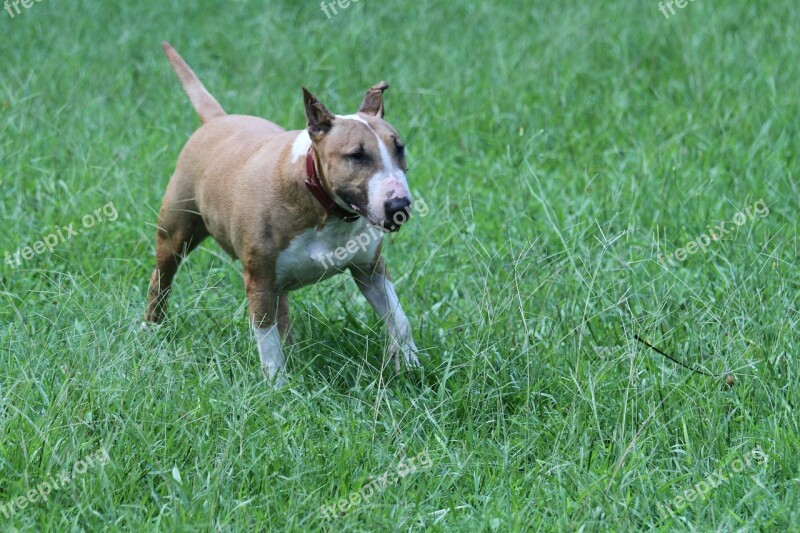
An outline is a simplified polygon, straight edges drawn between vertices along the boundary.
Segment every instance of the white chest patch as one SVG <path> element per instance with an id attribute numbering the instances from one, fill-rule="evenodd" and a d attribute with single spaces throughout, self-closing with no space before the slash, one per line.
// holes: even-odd
<path id="1" fill-rule="evenodd" d="M 337 219 L 329 220 L 322 231 L 318 231 L 314 228 L 307 230 L 293 239 L 288 247 L 279 254 L 276 269 L 276 288 L 280 291 L 288 291 L 319 282 L 345 270 L 351 265 L 368 266 L 375 259 L 375 255 L 383 235 L 382 231 L 370 225 L 362 218 L 350 224 Z"/>

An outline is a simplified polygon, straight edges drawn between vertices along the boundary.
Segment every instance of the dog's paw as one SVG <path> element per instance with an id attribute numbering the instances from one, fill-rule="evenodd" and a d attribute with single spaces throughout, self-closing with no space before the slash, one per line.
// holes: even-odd
<path id="1" fill-rule="evenodd" d="M 271 387 L 276 391 L 284 388 L 288 383 L 288 379 L 285 371 L 281 370 L 277 372 L 271 371 L 267 367 L 262 366 L 262 373 L 264 378 Z"/>
<path id="2" fill-rule="evenodd" d="M 395 367 L 398 372 L 401 368 L 401 358 L 408 369 L 417 369 L 422 367 L 417 355 L 419 351 L 412 339 L 406 342 L 393 341 L 390 348 L 390 353 L 395 362 Z"/>
<path id="3" fill-rule="evenodd" d="M 148 333 L 153 333 L 159 329 L 161 325 L 145 321 L 142 321 L 139 327 L 140 331 Z"/>

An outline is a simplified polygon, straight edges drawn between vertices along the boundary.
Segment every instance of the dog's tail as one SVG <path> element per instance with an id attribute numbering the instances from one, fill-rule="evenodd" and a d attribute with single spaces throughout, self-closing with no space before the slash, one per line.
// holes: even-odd
<path id="1" fill-rule="evenodd" d="M 170 63 L 182 84 L 185 91 L 198 114 L 202 123 L 205 123 L 215 118 L 227 115 L 222 107 L 212 95 L 207 90 L 196 75 L 174 48 L 168 42 L 163 42 L 162 46 Z"/>

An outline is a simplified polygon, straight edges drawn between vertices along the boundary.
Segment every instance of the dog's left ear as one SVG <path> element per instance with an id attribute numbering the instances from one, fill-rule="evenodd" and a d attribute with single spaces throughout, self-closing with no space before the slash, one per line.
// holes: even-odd
<path id="1" fill-rule="evenodd" d="M 384 114 L 383 96 L 383 92 L 389 88 L 388 82 L 382 81 L 368 90 L 360 108 L 359 112 L 383 118 Z"/>
<path id="2" fill-rule="evenodd" d="M 304 98 L 304 103 L 307 120 L 307 129 L 309 134 L 312 139 L 316 139 L 327 133 L 331 128 L 335 118 L 317 98 L 304 87 L 302 87 Z"/>

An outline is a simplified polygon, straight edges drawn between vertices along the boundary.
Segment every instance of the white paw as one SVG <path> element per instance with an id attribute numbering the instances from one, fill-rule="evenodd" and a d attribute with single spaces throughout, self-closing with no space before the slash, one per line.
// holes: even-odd
<path id="1" fill-rule="evenodd" d="M 149 322 L 143 321 L 140 325 L 140 330 L 146 332 L 150 333 L 154 332 L 158 330 L 159 326 L 158 324 L 154 324 Z"/>
<path id="2" fill-rule="evenodd" d="M 393 340 L 390 349 L 390 353 L 395 362 L 396 371 L 399 371 L 401 367 L 401 357 L 407 368 L 421 368 L 422 366 L 417 356 L 419 351 L 412 339 L 407 340 L 409 341 L 402 342 Z"/>
<path id="3" fill-rule="evenodd" d="M 277 372 L 272 371 L 267 368 L 262 366 L 262 371 L 265 378 L 271 385 L 273 389 L 277 390 L 281 389 L 287 385 L 288 381 L 285 371 L 282 370 Z"/>

